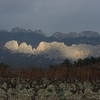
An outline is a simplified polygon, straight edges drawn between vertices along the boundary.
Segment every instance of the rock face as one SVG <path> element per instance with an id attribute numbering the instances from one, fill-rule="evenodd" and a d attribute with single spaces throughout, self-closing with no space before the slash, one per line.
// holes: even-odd
<path id="1" fill-rule="evenodd" d="M 100 81 L 96 82 L 92 82 L 92 83 L 87 81 L 85 82 L 76 81 L 72 82 L 64 81 L 57 81 L 59 80 L 54 81 L 46 79 L 37 80 L 21 79 L 0 79 L 0 100 L 53 100 L 51 99 L 56 100 L 100 100 Z"/>

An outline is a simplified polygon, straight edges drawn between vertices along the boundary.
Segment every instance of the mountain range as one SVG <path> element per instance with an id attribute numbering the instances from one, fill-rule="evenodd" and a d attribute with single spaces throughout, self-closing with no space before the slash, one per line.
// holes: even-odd
<path id="1" fill-rule="evenodd" d="M 100 44 L 100 34 L 98 32 L 90 31 L 84 31 L 79 33 L 75 32 L 66 33 L 58 32 L 55 33 L 50 36 L 46 36 L 45 34 L 47 34 L 41 31 L 42 30 L 37 30 L 33 31 L 29 29 L 28 30 L 20 28 L 16 27 L 18 28 L 14 28 L 10 31 L 2 30 L 0 32 L 0 62 L 3 62 L 8 64 L 12 66 L 42 66 L 40 65 L 45 66 L 47 66 L 51 64 L 61 63 L 64 60 L 62 59 L 50 59 L 45 57 L 45 55 L 34 56 L 25 54 L 14 53 L 8 50 L 3 47 L 6 42 L 8 41 L 15 40 L 19 42 L 19 43 L 24 42 L 25 42 L 33 46 L 34 48 L 38 46 L 41 41 L 52 42 L 56 41 L 57 42 L 62 42 L 67 45 L 79 44 L 83 44 L 98 45 Z"/>
<path id="2" fill-rule="evenodd" d="M 30 43 L 34 46 L 35 46 L 42 41 L 52 42 L 53 41 L 63 42 L 68 45 L 75 44 L 93 44 L 95 45 L 100 43 L 100 34 L 98 32 L 90 31 L 85 31 L 78 33 L 74 32 L 66 33 L 56 32 L 51 35 L 52 36 L 48 36 L 44 35 L 47 33 L 43 33 L 41 30 L 37 30 L 33 31 L 29 29 L 27 30 L 19 28 L 14 28 L 10 31 L 1 30 L 0 33 L 0 44 L 5 42 L 8 41 L 12 40 L 16 40 L 20 42 L 24 41 L 28 43 Z"/>

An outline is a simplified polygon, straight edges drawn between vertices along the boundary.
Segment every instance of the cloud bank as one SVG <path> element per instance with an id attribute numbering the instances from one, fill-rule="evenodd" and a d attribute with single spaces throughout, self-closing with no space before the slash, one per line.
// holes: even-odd
<path id="1" fill-rule="evenodd" d="M 74 44 L 70 46 L 63 44 L 65 43 L 59 42 L 50 42 L 52 43 L 41 41 L 43 42 L 40 42 L 38 46 L 36 47 L 38 48 L 33 48 L 32 46 L 27 44 L 26 42 L 18 43 L 17 41 L 13 40 L 6 42 L 4 46 L 6 48 L 13 52 L 17 53 L 21 53 L 35 55 L 46 55 L 44 56 L 50 59 L 66 59 L 66 58 L 74 60 L 81 59 L 79 58 L 83 59 L 87 57 L 94 56 L 92 57 L 96 57 L 100 56 L 100 45 L 99 45 L 93 46 L 95 45 L 82 44 L 76 45 Z"/>
<path id="2" fill-rule="evenodd" d="M 58 31 L 63 32 L 77 31 L 78 32 L 84 30 L 92 30 L 99 31 L 100 33 L 100 11 L 99 13 L 100 5 L 100 0 L 0 0 L 0 28 L 3 29 L 9 29 L 15 26 L 15 27 L 17 26 L 25 28 L 38 29 L 42 29 L 47 32 L 54 32 Z"/>

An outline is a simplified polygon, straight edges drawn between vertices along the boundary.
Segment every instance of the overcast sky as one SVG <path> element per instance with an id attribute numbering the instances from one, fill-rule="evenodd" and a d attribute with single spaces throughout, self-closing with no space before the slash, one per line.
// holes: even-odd
<path id="1" fill-rule="evenodd" d="M 63 32 L 75 32 L 73 31 L 79 32 L 85 30 L 92 30 L 100 32 L 100 0 L 0 0 L 0 29 L 10 29 L 10 28 L 18 26 L 24 28 L 30 28 L 34 30 L 35 29 L 41 29 L 45 32 L 58 32 L 56 31 Z"/>

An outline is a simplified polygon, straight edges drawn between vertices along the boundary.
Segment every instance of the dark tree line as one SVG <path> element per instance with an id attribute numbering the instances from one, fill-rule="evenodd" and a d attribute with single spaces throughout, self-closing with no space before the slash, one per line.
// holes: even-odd
<path id="1" fill-rule="evenodd" d="M 71 60 L 67 59 L 62 63 L 62 65 L 66 65 L 66 67 L 92 67 L 90 66 L 98 64 L 98 68 L 100 64 L 100 57 L 95 58 L 93 57 L 88 57 L 90 58 L 80 59 L 76 60 L 78 61 L 74 61 L 72 62 Z M 97 67 L 97 66 L 96 65 L 96 67 Z"/>
<path id="2" fill-rule="evenodd" d="M 100 57 L 96 58 L 92 57 L 88 58 L 82 59 L 78 59 L 77 61 L 72 61 L 68 59 L 66 59 L 63 63 L 58 65 L 54 65 L 50 66 L 49 73 L 49 75 L 52 79 L 53 77 L 56 78 L 61 79 L 76 80 L 74 79 L 83 80 L 89 80 L 93 81 L 91 80 L 96 80 L 100 79 Z"/>
<path id="3" fill-rule="evenodd" d="M 56 79 L 61 80 L 68 80 L 72 81 L 77 79 L 78 80 L 83 80 L 81 81 L 87 80 L 91 80 L 89 81 L 96 80 L 94 81 L 99 80 L 100 80 L 100 57 L 96 58 L 92 57 L 88 58 L 82 59 L 78 59 L 77 61 L 72 61 L 67 59 L 61 64 L 54 65 L 50 65 L 48 69 L 37 68 L 35 67 L 30 68 L 30 67 L 27 69 L 22 68 L 24 69 L 22 69 L 12 70 L 9 65 L 2 63 L 0 65 L 0 77 L 7 77 L 11 78 L 14 77 L 35 79 L 40 79 L 45 77 L 50 79 L 52 80 Z"/>

